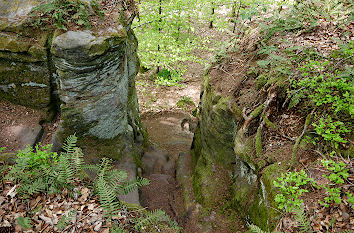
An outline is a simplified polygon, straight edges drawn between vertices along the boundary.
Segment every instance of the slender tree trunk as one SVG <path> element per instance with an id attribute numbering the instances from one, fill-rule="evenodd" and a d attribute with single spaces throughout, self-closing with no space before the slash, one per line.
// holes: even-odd
<path id="1" fill-rule="evenodd" d="M 160 36 L 161 36 L 161 32 L 162 30 L 161 26 L 162 20 L 162 0 L 159 0 L 159 28 L 158 28 Z M 157 74 L 160 70 L 160 66 L 158 66 L 157 69 Z M 160 51 L 160 48 L 161 50 L 159 43 L 158 45 L 158 51 Z"/>
<path id="2" fill-rule="evenodd" d="M 237 24 L 237 21 L 239 17 L 241 6 L 242 3 L 241 0 L 239 0 L 239 6 L 237 11 L 237 15 L 236 12 L 236 0 L 234 3 L 234 11 L 233 9 L 234 22 L 233 33 L 235 33 Z"/>
<path id="3" fill-rule="evenodd" d="M 212 5 L 211 20 L 209 26 L 209 28 L 213 28 L 213 19 L 215 12 L 215 2 L 210 3 L 212 4 Z"/>

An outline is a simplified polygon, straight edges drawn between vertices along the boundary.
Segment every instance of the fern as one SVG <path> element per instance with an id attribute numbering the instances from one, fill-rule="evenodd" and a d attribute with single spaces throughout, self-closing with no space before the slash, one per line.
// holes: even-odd
<path id="1" fill-rule="evenodd" d="M 266 233 L 266 232 L 262 230 L 262 229 L 257 226 L 253 224 L 248 226 L 250 230 L 254 233 Z"/>
<path id="2" fill-rule="evenodd" d="M 110 233 L 124 233 L 125 232 L 124 229 L 120 228 L 118 225 L 114 225 L 112 229 L 111 228 Z"/>
<path id="3" fill-rule="evenodd" d="M 107 182 L 107 174 L 112 167 L 111 162 L 109 159 L 104 158 L 101 163 L 98 175 L 95 182 L 95 186 L 98 194 L 100 198 L 100 203 L 102 207 L 106 212 L 106 214 L 109 218 L 113 216 L 115 213 L 119 211 L 120 207 L 120 203 L 117 197 L 116 188 L 111 186 L 108 180 Z"/>
<path id="4" fill-rule="evenodd" d="M 46 185 L 43 180 L 44 179 L 39 178 L 31 183 L 24 184 L 18 187 L 17 192 L 21 195 L 31 195 L 39 193 L 45 190 L 46 189 Z"/>
<path id="5" fill-rule="evenodd" d="M 298 209 L 294 209 L 293 212 L 295 215 L 295 220 L 297 221 L 298 225 L 298 226 L 300 230 L 299 232 L 303 233 L 308 232 L 312 232 L 311 229 L 310 221 L 309 220 L 304 212 L 304 210 L 300 208 L 296 208 Z"/>
<path id="6" fill-rule="evenodd" d="M 139 231 L 141 231 L 146 227 L 151 226 L 151 225 L 164 220 L 166 217 L 166 215 L 164 211 L 158 209 L 147 213 L 146 216 L 141 217 L 135 221 L 135 229 Z"/>
<path id="7" fill-rule="evenodd" d="M 77 212 L 78 211 L 75 210 L 71 211 L 65 215 L 64 214 L 60 220 L 59 220 L 57 225 L 56 226 L 61 230 L 65 229 L 71 221 L 76 214 Z"/>
<path id="8" fill-rule="evenodd" d="M 17 219 L 17 223 L 23 230 L 27 230 L 32 228 L 32 220 L 28 217 L 18 217 Z"/>
<path id="9" fill-rule="evenodd" d="M 77 138 L 75 134 L 73 135 L 68 136 L 63 145 L 62 149 L 67 153 L 74 153 L 77 141 Z"/>
<path id="10" fill-rule="evenodd" d="M 134 179 L 127 182 L 122 185 L 120 190 L 120 194 L 124 194 L 125 195 L 135 190 L 136 188 L 147 185 L 149 184 L 149 180 L 144 178 L 137 178 L 139 179 L 135 180 Z"/>

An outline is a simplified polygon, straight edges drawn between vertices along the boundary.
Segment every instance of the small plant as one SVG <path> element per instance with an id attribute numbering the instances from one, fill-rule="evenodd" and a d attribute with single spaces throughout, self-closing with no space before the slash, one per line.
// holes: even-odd
<path id="1" fill-rule="evenodd" d="M 176 103 L 176 106 L 179 108 L 185 109 L 188 107 L 186 106 L 190 106 L 194 107 L 195 105 L 193 101 L 192 101 L 190 97 L 186 96 L 182 96 L 180 100 Z"/>
<path id="2" fill-rule="evenodd" d="M 34 26 L 40 26 L 48 24 L 54 24 L 58 29 L 67 30 L 68 23 L 72 22 L 80 26 L 84 25 L 87 29 L 91 27 L 89 19 L 90 16 L 96 14 L 103 18 L 103 14 L 99 7 L 98 3 L 94 0 L 92 0 L 88 3 L 84 1 L 76 0 L 71 1 L 69 0 L 49 0 L 37 7 L 32 10 L 32 14 L 35 18 Z"/>
<path id="3" fill-rule="evenodd" d="M 177 84 L 182 80 L 182 76 L 183 72 L 178 72 L 177 70 L 173 70 L 171 71 L 167 69 L 163 69 L 157 73 L 156 76 L 155 83 L 158 87 L 159 85 L 174 86 L 178 86 L 181 84 Z"/>
<path id="4" fill-rule="evenodd" d="M 75 147 L 77 139 L 74 135 L 67 138 L 63 148 L 64 152 L 59 155 L 58 157 L 56 153 L 51 152 L 51 146 L 37 146 L 35 151 L 28 145 L 26 149 L 19 152 L 15 160 L 15 165 L 11 166 L 7 175 L 5 176 L 4 180 L 10 180 L 19 185 L 16 192 L 23 198 L 29 198 L 30 196 L 41 192 L 56 193 L 65 188 L 72 189 L 73 187 L 72 183 L 74 178 L 79 176 L 82 170 L 83 156 L 81 149 Z"/>
<path id="5" fill-rule="evenodd" d="M 288 212 L 301 208 L 301 205 L 303 202 L 301 198 L 302 194 L 309 191 L 303 187 L 309 184 L 315 185 L 313 178 L 308 178 L 306 173 L 303 169 L 299 172 L 288 172 L 285 176 L 284 174 L 274 182 L 274 186 L 280 188 L 282 193 L 276 195 L 275 200 L 278 204 L 278 209 L 284 209 Z"/>
<path id="6" fill-rule="evenodd" d="M 28 217 L 18 217 L 17 219 L 17 223 L 23 230 L 27 230 L 32 228 L 32 220 Z"/>
<path id="7" fill-rule="evenodd" d="M 326 167 L 332 173 L 328 176 L 324 175 L 324 177 L 328 178 L 331 181 L 337 184 L 343 184 L 345 179 L 347 179 L 349 176 L 348 169 L 346 169 L 346 164 L 343 162 L 336 162 L 330 159 L 330 160 L 323 159 L 321 161 L 324 167 Z"/>
<path id="8" fill-rule="evenodd" d="M 328 141 L 334 145 L 334 148 L 338 149 L 339 145 L 339 143 L 347 143 L 348 141 L 343 138 L 343 135 L 350 132 L 346 127 L 344 123 L 340 121 L 333 121 L 331 117 L 327 116 L 326 118 L 320 118 L 317 123 L 312 124 L 315 128 L 317 134 L 321 136 L 326 141 Z"/>
<path id="9" fill-rule="evenodd" d="M 78 211 L 75 210 L 71 211 L 61 217 L 61 218 L 58 222 L 56 226 L 59 228 L 57 229 L 64 230 L 71 221 L 76 214 L 76 212 Z"/>
<path id="10" fill-rule="evenodd" d="M 343 162 L 336 162 L 331 159 L 327 160 L 328 159 L 324 159 L 320 161 L 322 162 L 322 164 L 326 169 L 330 171 L 330 175 L 322 175 L 326 178 L 330 180 L 334 184 L 326 185 L 322 185 L 322 186 L 326 191 L 328 195 L 328 196 L 325 197 L 323 201 L 318 201 L 324 206 L 329 208 L 329 204 L 333 201 L 338 204 L 342 203 L 341 192 L 342 194 L 342 189 L 339 185 L 343 184 L 345 181 L 349 176 L 348 169 L 346 169 L 346 164 Z M 350 199 L 349 195 L 347 199 Z"/>

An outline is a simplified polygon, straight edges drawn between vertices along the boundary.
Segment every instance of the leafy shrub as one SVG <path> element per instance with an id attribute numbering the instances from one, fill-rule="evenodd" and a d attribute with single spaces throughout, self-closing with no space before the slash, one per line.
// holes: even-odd
<path id="1" fill-rule="evenodd" d="M 11 180 L 20 186 L 16 190 L 23 198 L 29 198 L 30 196 L 41 192 L 56 193 L 65 188 L 72 189 L 73 187 L 72 183 L 74 178 L 79 176 L 82 170 L 83 156 L 81 149 L 75 147 L 77 139 L 74 135 L 67 138 L 63 148 L 66 151 L 57 156 L 56 153 L 51 152 L 51 146 L 36 146 L 36 151 L 34 152 L 32 148 L 28 146 L 25 150 L 19 152 L 17 157 L 15 159 L 15 165 L 11 166 L 8 173 L 4 179 Z"/>
<path id="2" fill-rule="evenodd" d="M 27 199 L 36 194 L 43 193 L 58 193 L 64 189 L 74 191 L 74 178 L 83 178 L 85 173 L 85 169 L 93 170 L 97 172 L 97 176 L 94 182 L 94 191 L 99 197 L 100 204 L 109 220 L 121 211 L 124 205 L 118 198 L 119 195 L 125 195 L 139 187 L 144 186 L 149 184 L 149 180 L 142 178 L 133 179 L 128 181 L 126 171 L 114 169 L 111 159 L 103 158 L 101 164 L 97 165 L 90 165 L 84 164 L 82 150 L 76 146 L 77 136 L 73 135 L 67 138 L 63 146 L 64 151 L 59 155 L 51 151 L 52 146 L 36 146 L 35 150 L 28 146 L 25 150 L 19 152 L 15 160 L 15 164 L 9 168 L 8 172 L 4 179 L 13 181 L 18 186 L 16 190 L 20 197 Z M 164 211 L 158 210 L 151 212 L 143 211 L 134 222 L 135 229 L 140 230 L 156 224 L 165 223 L 174 228 L 179 229 L 178 225 L 167 216 Z M 61 218 L 57 225 L 58 228 L 63 230 L 71 220 L 76 212 L 71 212 Z M 19 225 L 24 229 L 32 228 L 30 217 L 19 217 L 17 220 Z M 124 232 L 124 230 L 114 223 L 111 232 Z"/>
<path id="3" fill-rule="evenodd" d="M 276 195 L 275 200 L 278 204 L 278 209 L 284 209 L 288 212 L 301 208 L 301 205 L 303 202 L 301 198 L 302 194 L 309 191 L 303 187 L 309 184 L 315 185 L 313 178 L 308 178 L 306 173 L 303 169 L 299 172 L 288 172 L 285 176 L 284 174 L 274 182 L 274 186 L 280 188 L 282 193 Z"/>

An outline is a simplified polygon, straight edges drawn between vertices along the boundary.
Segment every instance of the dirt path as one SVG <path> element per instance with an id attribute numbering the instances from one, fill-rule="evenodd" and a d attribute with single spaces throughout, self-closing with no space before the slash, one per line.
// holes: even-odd
<path id="1" fill-rule="evenodd" d="M 141 201 L 141 204 L 151 210 L 156 209 L 162 209 L 164 211 L 181 225 L 184 225 L 184 211 L 184 205 L 180 188 L 176 181 L 175 170 L 176 161 L 180 152 L 188 152 L 193 138 L 193 133 L 186 130 L 182 130 L 180 124 L 186 113 L 178 112 L 171 112 L 168 111 L 156 114 L 144 114 L 142 119 L 147 129 L 152 146 L 145 153 L 143 157 L 143 165 L 144 171 L 143 176 L 151 181 L 150 185 L 142 188 L 140 197 Z"/>

